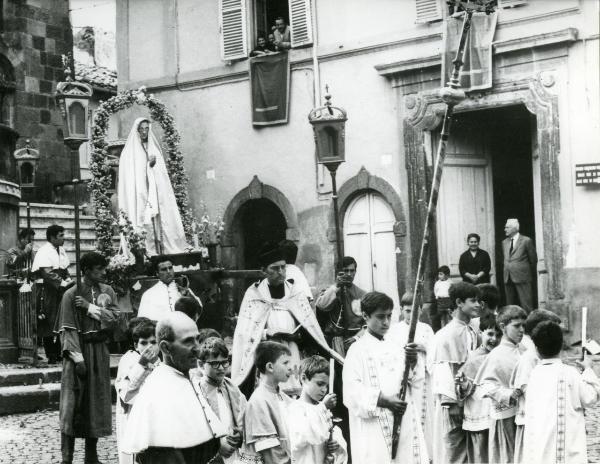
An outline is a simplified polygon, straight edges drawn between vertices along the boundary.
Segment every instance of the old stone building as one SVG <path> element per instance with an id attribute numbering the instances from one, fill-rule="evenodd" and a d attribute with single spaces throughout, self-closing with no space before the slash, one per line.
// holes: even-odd
<path id="1" fill-rule="evenodd" d="M 51 185 L 66 181 L 71 177 L 69 155 L 63 145 L 62 118 L 55 105 L 54 96 L 57 82 L 64 80 L 64 75 L 61 55 L 68 53 L 72 48 L 72 33 L 69 21 L 69 2 L 65 0 L 5 0 L 0 3 L 2 11 L 0 29 L 0 59 L 3 75 L 9 77 L 8 82 L 0 84 L 0 91 L 3 97 L 2 123 L 10 127 L 18 133 L 17 147 L 24 145 L 26 139 L 30 139 L 32 145 L 40 151 L 40 160 L 36 188 L 30 192 L 25 193 L 23 197 L 41 201 L 50 202 L 52 196 Z"/>
<path id="2" fill-rule="evenodd" d="M 226 266 L 244 268 L 256 266 L 256 247 L 261 240 L 287 238 L 297 241 L 300 249 L 299 261 L 315 291 L 332 281 L 335 244 L 333 213 L 327 172 L 315 163 L 315 146 L 307 116 L 312 108 L 322 104 L 323 89 L 328 83 L 334 104 L 347 109 L 346 162 L 337 171 L 345 252 L 358 258 L 358 285 L 388 292 L 395 298 L 413 283 L 428 190 L 443 108 L 436 91 L 444 83 L 441 77 L 444 20 L 450 13 L 442 0 L 312 0 L 269 1 L 247 0 L 195 1 L 125 0 L 118 2 L 117 29 L 119 84 L 124 89 L 144 85 L 168 105 L 178 124 L 191 181 L 190 192 L 195 208 L 206 202 L 212 215 L 224 214 L 227 230 L 222 242 Z M 537 304 L 559 312 L 573 335 L 578 331 L 581 306 L 591 306 L 591 327 L 600 328 L 600 311 L 595 305 L 600 297 L 600 253 L 594 239 L 600 224 L 599 216 L 590 213 L 599 202 L 598 189 L 575 185 L 576 164 L 598 163 L 598 3 L 585 0 L 498 1 L 498 22 L 492 39 L 492 87 L 468 93 L 468 99 L 457 108 L 440 200 L 435 241 L 426 286 L 430 295 L 436 265 L 448 264 L 456 277 L 458 260 L 468 232 L 478 232 L 493 261 L 492 280 L 501 282 L 503 225 L 508 217 L 520 218 L 522 233 L 534 238 L 538 253 Z M 279 15 L 291 22 L 289 116 L 287 124 L 259 128 L 253 127 L 248 53 Z M 123 115 L 123 128 L 130 125 L 135 112 Z"/>

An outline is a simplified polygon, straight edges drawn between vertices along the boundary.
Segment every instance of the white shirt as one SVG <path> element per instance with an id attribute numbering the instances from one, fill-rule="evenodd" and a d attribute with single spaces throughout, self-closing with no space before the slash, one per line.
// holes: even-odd
<path id="1" fill-rule="evenodd" d="M 49 242 L 47 242 L 40 247 L 35 256 L 32 266 L 32 273 L 42 268 L 62 269 L 66 269 L 70 266 L 70 261 L 63 247 L 61 246 L 57 248 Z"/>
<path id="2" fill-rule="evenodd" d="M 434 285 L 434 294 L 436 298 L 448 298 L 449 296 L 449 289 L 452 283 L 449 279 L 444 281 L 438 280 L 436 281 Z"/>
<path id="3" fill-rule="evenodd" d="M 159 321 L 171 312 L 173 313 L 175 304 L 181 295 L 174 280 L 168 286 L 160 281 L 144 292 L 141 299 L 138 313 L 138 317 L 145 317 L 152 320 Z M 202 308 L 201 300 L 189 289 L 190 295 L 195 298 Z"/>

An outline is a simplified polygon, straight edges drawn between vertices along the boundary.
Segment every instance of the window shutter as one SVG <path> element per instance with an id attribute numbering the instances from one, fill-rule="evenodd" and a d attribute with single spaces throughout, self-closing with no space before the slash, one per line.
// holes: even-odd
<path id="1" fill-rule="evenodd" d="M 415 0 L 416 10 L 416 23 L 426 23 L 435 21 L 442 20 L 442 9 L 439 0 Z"/>
<path id="2" fill-rule="evenodd" d="M 296 47 L 311 44 L 313 40 L 312 37 L 311 0 L 289 0 L 290 25 L 291 31 L 291 43 L 292 47 Z"/>
<path id="3" fill-rule="evenodd" d="M 220 0 L 219 4 L 220 8 L 221 51 L 223 60 L 228 60 L 244 58 L 248 55 L 246 37 L 246 13 L 245 0 Z"/>
<path id="4" fill-rule="evenodd" d="M 524 5 L 527 3 L 527 0 L 498 0 L 498 3 L 501 8 L 511 8 Z"/>

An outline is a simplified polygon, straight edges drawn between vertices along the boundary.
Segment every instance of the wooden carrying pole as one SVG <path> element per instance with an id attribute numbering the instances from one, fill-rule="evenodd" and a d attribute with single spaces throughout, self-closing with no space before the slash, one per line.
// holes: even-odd
<path id="1" fill-rule="evenodd" d="M 412 304 L 411 321 L 407 343 L 413 343 L 419 315 L 418 301 L 422 293 L 426 261 L 427 259 L 432 228 L 435 222 L 437 201 L 442 177 L 447 143 L 449 135 L 451 120 L 455 106 L 466 98 L 464 91 L 460 90 L 460 74 L 464 58 L 465 47 L 471 24 L 473 9 L 467 8 L 464 15 L 462 31 L 456 56 L 453 62 L 453 69 L 450 83 L 440 91 L 440 95 L 446 106 L 441 134 L 436 157 L 426 219 L 424 227 Z M 392 459 L 395 459 L 398 448 L 400 427 L 402 419 L 402 414 L 394 414 L 392 442 Z M 401 400 L 405 401 L 410 365 L 406 361 L 399 396 Z"/>

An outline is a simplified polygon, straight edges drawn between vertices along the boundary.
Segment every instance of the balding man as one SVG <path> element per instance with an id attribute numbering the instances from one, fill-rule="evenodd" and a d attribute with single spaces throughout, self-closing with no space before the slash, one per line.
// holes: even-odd
<path id="1" fill-rule="evenodd" d="M 226 436 L 227 430 L 218 417 L 212 410 L 200 389 L 192 384 L 188 372 L 197 366 L 199 350 L 198 338 L 199 334 L 195 322 L 182 312 L 172 312 L 159 321 L 156 330 L 158 345 L 163 355 L 163 362 L 148 376 L 143 388 L 138 395 L 130 413 L 125 434 L 123 449 L 127 454 L 136 454 L 137 462 L 144 464 L 204 464 L 209 462 L 220 453 L 220 438 Z"/>
<path id="2" fill-rule="evenodd" d="M 533 282 L 536 277 L 537 265 L 537 256 L 535 246 L 531 239 L 519 233 L 519 221 L 516 219 L 508 219 L 505 226 L 505 233 L 507 237 L 503 242 L 504 270 L 504 277 L 506 300 L 506 304 L 510 304 L 519 305 L 529 313 L 533 308 Z"/>

